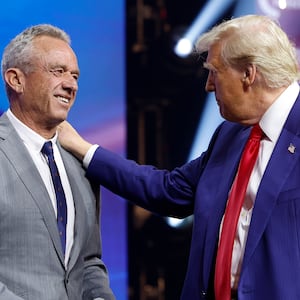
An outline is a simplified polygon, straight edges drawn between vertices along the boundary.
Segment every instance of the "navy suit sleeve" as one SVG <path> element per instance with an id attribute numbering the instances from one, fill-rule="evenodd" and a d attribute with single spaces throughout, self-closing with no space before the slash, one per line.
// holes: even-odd
<path id="1" fill-rule="evenodd" d="M 138 165 L 135 161 L 129 160 L 100 147 L 96 151 L 90 164 L 87 171 L 87 177 L 91 180 L 106 187 L 113 192 L 144 208 L 161 215 L 183 218 L 193 213 L 196 189 L 203 171 L 209 158 L 210 154 L 219 131 L 219 129 L 217 129 L 212 139 L 208 150 L 198 158 L 171 171 L 158 169 L 150 165 Z"/>
<path id="2" fill-rule="evenodd" d="M 164 215 L 180 217 L 185 217 L 193 213 L 193 203 L 196 186 L 199 179 L 200 171 L 200 158 L 173 170 L 174 171 L 161 170 L 149 165 L 140 165 L 133 161 L 124 158 L 105 149 L 99 147 L 96 151 L 87 171 L 87 177 L 92 180 L 104 186 L 113 192 L 125 198 L 134 203 L 159 214 Z"/>

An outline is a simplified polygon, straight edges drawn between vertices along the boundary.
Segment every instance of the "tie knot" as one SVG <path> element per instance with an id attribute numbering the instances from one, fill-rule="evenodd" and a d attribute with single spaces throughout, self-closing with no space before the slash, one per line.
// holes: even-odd
<path id="1" fill-rule="evenodd" d="M 262 129 L 260 128 L 259 124 L 255 124 L 252 128 L 249 139 L 260 140 L 262 139 L 263 133 Z"/>
<path id="2" fill-rule="evenodd" d="M 53 154 L 53 151 L 52 142 L 50 141 L 46 142 L 45 142 L 41 150 L 41 152 L 49 157 L 50 155 L 52 158 Z"/>

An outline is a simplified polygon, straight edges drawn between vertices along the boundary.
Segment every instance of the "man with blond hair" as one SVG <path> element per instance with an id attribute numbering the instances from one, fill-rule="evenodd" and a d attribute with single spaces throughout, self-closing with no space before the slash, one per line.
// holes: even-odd
<path id="1" fill-rule="evenodd" d="M 221 300 L 265 300 L 300 299 L 300 115 L 299 74 L 295 48 L 278 24 L 266 16 L 248 15 L 222 22 L 200 37 L 196 47 L 198 54 L 207 53 L 204 67 L 209 70 L 205 91 L 214 92 L 220 113 L 225 120 L 216 130 L 206 151 L 198 158 L 170 171 L 157 169 L 152 166 L 139 165 L 85 141 L 66 123 L 62 127 L 60 139 L 64 146 L 82 159 L 87 169 L 87 177 L 102 184 L 114 192 L 147 209 L 162 215 L 182 217 L 195 216 L 188 268 L 181 299 L 186 300 L 214 299 Z"/>

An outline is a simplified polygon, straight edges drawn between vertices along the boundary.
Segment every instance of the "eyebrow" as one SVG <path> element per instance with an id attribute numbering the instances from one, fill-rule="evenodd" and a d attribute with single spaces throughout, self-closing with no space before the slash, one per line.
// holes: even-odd
<path id="1" fill-rule="evenodd" d="M 203 67 L 209 70 L 216 70 L 216 69 L 212 64 L 205 62 L 203 63 Z"/>
<path id="2" fill-rule="evenodd" d="M 69 70 L 68 70 L 68 66 L 64 64 L 55 64 L 47 66 L 49 67 L 49 69 L 61 68 L 65 71 L 69 71 L 72 74 L 78 74 L 76 75 L 80 76 L 80 71 L 79 69 Z"/>

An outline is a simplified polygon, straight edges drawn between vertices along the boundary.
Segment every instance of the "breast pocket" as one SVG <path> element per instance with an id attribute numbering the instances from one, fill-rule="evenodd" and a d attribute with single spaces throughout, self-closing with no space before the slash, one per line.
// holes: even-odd
<path id="1" fill-rule="evenodd" d="M 279 196 L 271 217 L 270 222 L 273 226 L 274 231 L 273 232 L 279 236 L 286 246 L 288 245 L 296 247 L 297 244 L 297 249 L 291 249 L 291 252 L 298 253 L 300 258 L 300 188 L 295 188 L 282 192 Z"/>
<path id="2" fill-rule="evenodd" d="M 291 201 L 295 201 L 300 200 L 300 188 L 294 188 L 296 189 L 291 189 L 280 193 L 278 199 L 277 203 L 279 204 L 282 203 Z"/>

